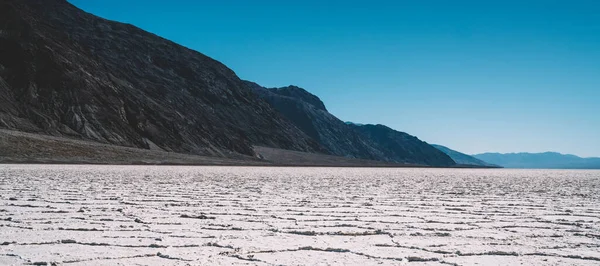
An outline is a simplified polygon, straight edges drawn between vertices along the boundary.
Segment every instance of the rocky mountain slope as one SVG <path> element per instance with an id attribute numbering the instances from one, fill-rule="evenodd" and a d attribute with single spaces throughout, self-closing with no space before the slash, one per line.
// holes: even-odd
<path id="1" fill-rule="evenodd" d="M 496 153 L 488 153 L 473 155 L 475 157 L 481 160 L 508 168 L 530 168 L 535 169 L 539 168 L 546 169 L 600 169 L 600 158 L 582 158 L 574 155 L 555 153 L 557 152 L 546 152 L 544 153 L 510 153 L 506 154 Z"/>
<path id="2" fill-rule="evenodd" d="M 117 161 L 130 151 L 152 162 L 169 152 L 225 157 L 236 160 L 253 160 L 263 158 L 260 152 L 272 154 L 271 162 L 293 164 L 294 158 L 313 164 L 320 160 L 333 164 L 354 165 L 359 161 L 328 157 L 323 154 L 360 159 L 368 166 L 375 161 L 408 165 L 454 166 L 455 162 L 450 157 L 415 137 L 382 126 L 347 124 L 328 112 L 322 101 L 316 96 L 299 87 L 291 86 L 275 89 L 267 89 L 253 83 L 240 80 L 233 71 L 222 64 L 202 54 L 130 25 L 106 20 L 87 13 L 63 0 L 1 0 L 0 5 L 0 128 L 57 137 L 51 141 L 27 135 L 22 141 L 34 153 L 38 149 L 35 143 L 52 143 L 56 149 L 42 149 L 47 155 L 42 161 L 52 159 L 52 150 L 60 150 L 66 161 L 79 158 L 58 144 L 79 140 L 112 145 L 95 155 L 93 146 L 85 142 L 86 160 L 105 154 Z M 35 153 L 20 157 L 14 145 L 3 143 L 18 160 L 35 160 Z M 115 147 L 128 147 L 152 150 L 151 155 L 139 151 L 121 150 Z M 285 154 L 285 162 L 275 162 L 277 154 Z M 174 156 L 173 162 L 197 160 Z M 78 143 L 64 147 L 80 147 Z M 288 154 L 282 150 L 297 151 Z M 137 161 L 131 157 L 126 162 Z"/>
<path id="3" fill-rule="evenodd" d="M 332 154 L 346 157 L 402 163 L 439 166 L 452 166 L 456 163 L 447 155 L 414 137 L 382 126 L 360 125 L 344 122 L 328 112 L 321 100 L 303 89 L 293 86 L 269 89 L 263 87 L 255 83 L 247 81 L 246 85 L 268 102 L 276 109 L 305 133 L 316 140 Z"/>
<path id="4" fill-rule="evenodd" d="M 484 161 L 478 159 L 472 156 L 456 151 L 444 146 L 440 145 L 432 144 L 432 146 L 450 156 L 457 164 L 461 165 L 470 166 L 493 167 L 498 167 L 497 165 L 491 164 Z"/>
<path id="5" fill-rule="evenodd" d="M 0 5 L 0 128 L 4 128 L 62 136 L 67 136 L 124 146 L 147 148 L 188 153 L 227 156 L 230 152 L 254 156 L 253 145 L 258 145 L 302 151 L 315 152 L 323 151 L 321 146 L 285 119 L 249 90 L 233 71 L 211 58 L 130 25 L 106 20 L 87 13 L 62 0 L 1 0 Z"/>
<path id="6" fill-rule="evenodd" d="M 416 137 L 403 132 L 400 132 L 383 125 L 360 125 L 350 124 L 351 127 L 360 133 L 363 137 L 376 144 L 377 149 L 383 152 L 389 158 L 397 158 L 405 163 L 416 164 L 422 164 L 436 166 L 453 166 L 457 164 L 449 156 L 430 145 L 420 140 Z"/>
<path id="7" fill-rule="evenodd" d="M 341 156 L 374 160 L 379 160 L 385 157 L 380 151 L 373 148 L 373 145 L 363 139 L 347 125 L 336 117 L 328 113 L 323 103 L 315 96 L 301 89 L 292 86 L 283 88 L 269 89 L 264 88 L 257 84 L 250 82 L 245 83 L 257 94 L 268 102 L 273 107 L 310 137 L 317 141 L 332 154 Z"/>

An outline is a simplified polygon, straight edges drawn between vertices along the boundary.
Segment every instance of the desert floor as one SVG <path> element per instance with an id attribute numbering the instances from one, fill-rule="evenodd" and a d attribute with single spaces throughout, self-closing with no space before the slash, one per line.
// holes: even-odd
<path id="1" fill-rule="evenodd" d="M 600 171 L 436 169 L 304 168 L 264 167 L 110 166 L 27 165 L 0 165 L 0 265 L 26 264 L 49 265 L 354 265 L 600 265 Z"/>

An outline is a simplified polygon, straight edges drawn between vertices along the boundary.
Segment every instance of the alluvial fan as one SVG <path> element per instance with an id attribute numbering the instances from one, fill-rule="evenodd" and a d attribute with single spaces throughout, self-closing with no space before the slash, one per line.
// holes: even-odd
<path id="1" fill-rule="evenodd" d="M 413 261 L 423 265 L 598 265 L 600 258 L 600 171 L 413 169 L 210 167 L 181 167 L 5 165 L 0 168 L 0 265 L 43 263 L 86 265 L 144 264 L 163 265 L 235 265 L 240 264 L 263 265 L 396 265 Z"/>

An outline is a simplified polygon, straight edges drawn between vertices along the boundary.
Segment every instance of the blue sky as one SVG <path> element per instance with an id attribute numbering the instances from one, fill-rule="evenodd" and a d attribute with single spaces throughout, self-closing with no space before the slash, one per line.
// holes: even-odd
<path id="1" fill-rule="evenodd" d="M 132 24 L 215 58 L 234 70 L 241 78 L 251 80 L 268 87 L 298 85 L 320 97 L 331 112 L 342 120 L 363 123 L 379 123 L 417 136 L 427 142 L 441 144 L 466 153 L 495 152 L 533 152 L 554 151 L 585 156 L 600 156 L 600 1 L 526 1 L 435 1 L 431 0 L 397 1 L 315 1 L 254 1 L 114 0 L 68 0 L 86 11 L 106 18 Z"/>

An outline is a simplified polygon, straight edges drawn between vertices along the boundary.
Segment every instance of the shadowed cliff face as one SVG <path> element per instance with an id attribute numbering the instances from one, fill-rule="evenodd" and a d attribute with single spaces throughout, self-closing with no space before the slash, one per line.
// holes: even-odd
<path id="1" fill-rule="evenodd" d="M 347 157 L 402 163 L 438 166 L 452 166 L 456 163 L 447 155 L 413 136 L 387 128 L 381 128 L 381 126 L 347 124 L 328 112 L 319 98 L 298 87 L 293 86 L 281 88 L 267 89 L 255 83 L 246 81 L 247 86 L 270 104 L 305 133 L 316 140 L 332 154 Z"/>
<path id="2" fill-rule="evenodd" d="M 321 147 L 252 93 L 232 71 L 222 64 L 206 56 L 127 24 L 112 22 L 81 11 L 63 0 L 1 0 L 0 5 L 0 127 L 56 135 L 68 135 L 113 144 L 200 154 L 225 155 L 230 152 L 253 155 L 252 145 L 258 145 L 311 152 L 322 151 Z"/>

